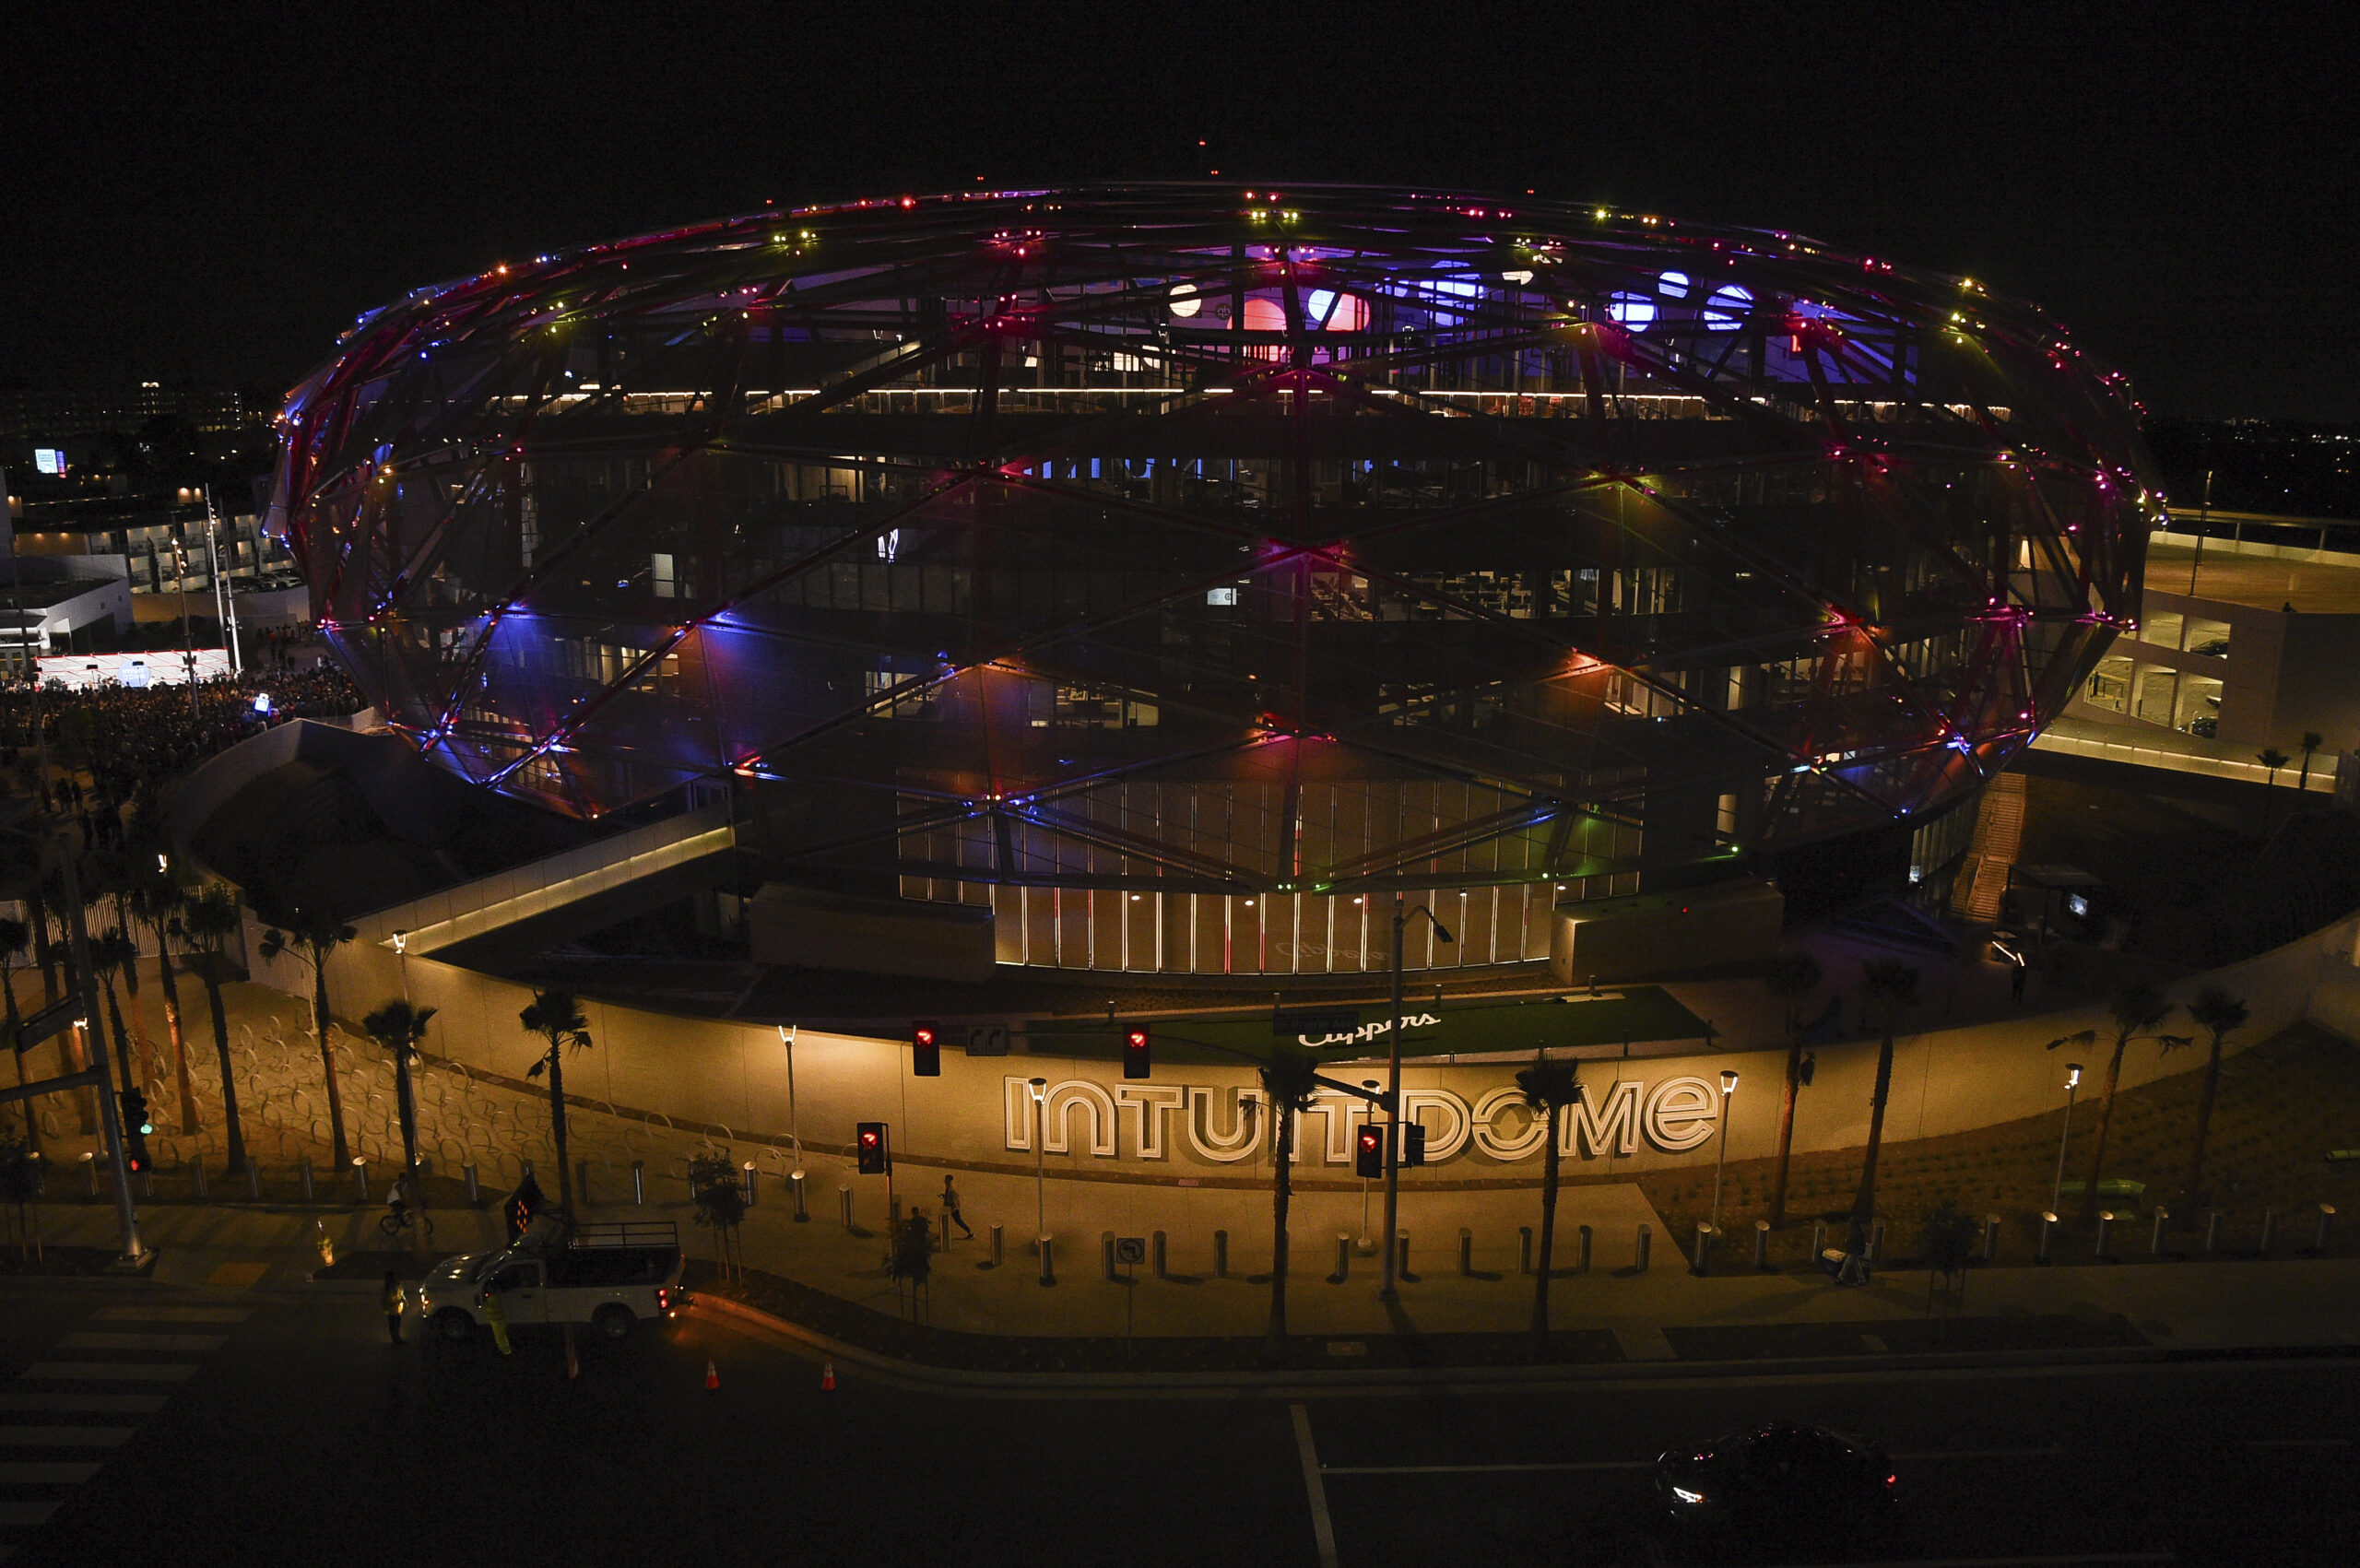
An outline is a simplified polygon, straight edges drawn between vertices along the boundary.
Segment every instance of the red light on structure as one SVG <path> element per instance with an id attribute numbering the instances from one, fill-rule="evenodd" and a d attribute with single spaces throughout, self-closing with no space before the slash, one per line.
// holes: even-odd
<path id="1" fill-rule="evenodd" d="M 1130 1026 L 1124 1033 L 1124 1078 L 1135 1079 L 1145 1079 L 1150 1076 L 1150 1033 L 1147 1025 Z"/>
<path id="2" fill-rule="evenodd" d="M 914 1076 L 940 1077 L 940 1056 L 936 1025 L 931 1020 L 914 1023 L 912 1033 Z"/>

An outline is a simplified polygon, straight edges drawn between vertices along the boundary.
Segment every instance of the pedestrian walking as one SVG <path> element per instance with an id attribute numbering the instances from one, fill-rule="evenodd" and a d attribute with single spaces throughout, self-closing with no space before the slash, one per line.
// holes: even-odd
<path id="1" fill-rule="evenodd" d="M 485 1304 L 486 1315 L 500 1353 L 505 1356 L 512 1354 L 507 1318 L 500 1292 L 494 1291 L 486 1292 Z"/>
<path id="2" fill-rule="evenodd" d="M 955 1222 L 967 1239 L 973 1239 L 974 1233 L 961 1213 L 959 1195 L 955 1191 L 952 1177 L 946 1173 L 941 1201 L 946 1220 Z"/>
<path id="3" fill-rule="evenodd" d="M 407 1303 L 407 1295 L 395 1273 L 388 1269 L 384 1274 L 381 1295 L 390 1340 L 396 1345 L 403 1343 L 402 1321 Z"/>
<path id="4" fill-rule="evenodd" d="M 2020 1003 L 2024 1000 L 2029 967 L 2020 960 L 2013 968 L 2011 978 L 2011 993 L 2012 1002 Z"/>

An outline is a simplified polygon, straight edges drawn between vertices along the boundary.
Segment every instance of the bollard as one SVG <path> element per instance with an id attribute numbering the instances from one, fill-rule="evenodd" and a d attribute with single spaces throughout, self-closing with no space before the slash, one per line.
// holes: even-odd
<path id="1" fill-rule="evenodd" d="M 2258 1251 L 2260 1256 L 2267 1257 L 2271 1253 L 2278 1210 L 2273 1208 L 2265 1208 L 2263 1215 Z"/>
<path id="2" fill-rule="evenodd" d="M 1224 1230 L 1217 1230 L 1214 1233 L 1214 1273 L 1217 1278 L 1226 1278 L 1228 1274 L 1228 1232 Z"/>
<path id="3" fill-rule="evenodd" d="M 480 1205 L 479 1173 L 475 1163 L 463 1163 L 463 1174 L 468 1204 L 472 1207 Z"/>
<path id="4" fill-rule="evenodd" d="M 2207 1254 L 2217 1252 L 2219 1244 L 2219 1237 L 2224 1217 L 2221 1210 L 2214 1208 L 2209 1212 L 2203 1248 Z"/>
<path id="5" fill-rule="evenodd" d="M 1461 1277 L 1471 1277 L 1473 1273 L 1471 1230 L 1463 1226 L 1459 1231 L 1458 1270 Z"/>
<path id="6" fill-rule="evenodd" d="M 1534 1272 L 1533 1232 L 1529 1226 L 1519 1227 L 1519 1273 L 1528 1276 Z"/>
<path id="7" fill-rule="evenodd" d="M 193 1196 L 199 1200 L 206 1200 L 208 1196 L 206 1174 L 201 1158 L 190 1161 L 190 1168 L 193 1184 Z"/>
<path id="8" fill-rule="evenodd" d="M 2154 1256 L 2161 1256 L 2164 1253 L 2165 1232 L 2169 1219 L 2169 1212 L 2166 1207 L 2158 1205 L 2154 1211 L 2151 1239 L 2150 1254 Z"/>
<path id="9" fill-rule="evenodd" d="M 1873 1263 L 1882 1263 L 1887 1224 L 1882 1219 L 1871 1220 L 1870 1235 L 1866 1256 L 1867 1261 Z"/>
<path id="10" fill-rule="evenodd" d="M 1701 1278 L 1708 1272 L 1710 1250 L 1715 1235 L 1715 1228 L 1708 1222 L 1698 1224 L 1694 1244 L 1691 1273 Z"/>
<path id="11" fill-rule="evenodd" d="M 98 1196 L 97 1164 L 94 1153 L 86 1152 L 79 1157 L 86 1173 L 89 1198 L 95 1200 Z"/>
<path id="12" fill-rule="evenodd" d="M 950 1233 L 951 1213 L 946 1208 L 940 1216 L 940 1229 L 941 1234 L 939 1250 L 947 1254 L 950 1250 L 951 1242 Z"/>
<path id="13" fill-rule="evenodd" d="M 1825 1249 L 1827 1226 L 1823 1220 L 1813 1221 L 1811 1250 L 1811 1256 L 1814 1261 L 1823 1256 Z"/>
<path id="14" fill-rule="evenodd" d="M 299 1159 L 299 1181 L 302 1200 L 307 1203 L 314 1201 L 314 1176 L 312 1163 L 308 1156 Z"/>
<path id="15" fill-rule="evenodd" d="M 1102 1232 L 1102 1253 L 1104 1276 L 1110 1282 L 1120 1279 L 1115 1256 L 1115 1235 L 1111 1231 Z"/>
<path id="16" fill-rule="evenodd" d="M 848 1231 L 853 1230 L 853 1197 L 852 1189 L 849 1184 L 840 1184 L 839 1190 L 841 1217 L 844 1227 Z"/>
<path id="17" fill-rule="evenodd" d="M 799 1223 L 808 1222 L 808 1201 L 805 1175 L 801 1170 L 790 1173 L 789 1183 L 793 1204 L 793 1221 Z"/>
<path id="18" fill-rule="evenodd" d="M 1053 1261 L 1053 1237 L 1044 1235 L 1036 1238 L 1036 1248 L 1040 1261 L 1040 1270 L 1039 1282 L 1044 1286 L 1052 1286 L 1056 1283 Z"/>
<path id="19" fill-rule="evenodd" d="M 245 1161 L 245 1172 L 251 1197 L 258 1200 L 261 1196 L 261 1179 L 259 1162 L 255 1158 L 250 1155 Z"/>
<path id="20" fill-rule="evenodd" d="M 355 1155 L 351 1159 L 351 1167 L 354 1179 L 356 1202 L 366 1205 L 370 1200 L 368 1172 L 366 1157 Z"/>
<path id="21" fill-rule="evenodd" d="M 644 1161 L 633 1160 L 631 1163 L 634 1206 L 644 1206 Z"/>
<path id="22" fill-rule="evenodd" d="M 995 1221 L 990 1224 L 990 1249 L 989 1261 L 990 1267 L 996 1269 L 1000 1267 L 1003 1261 L 1004 1228 L 1003 1223 Z M 796 1192 L 800 1193 L 799 1182 Z"/>
<path id="23" fill-rule="evenodd" d="M 1634 1267 L 1634 1271 L 1646 1271 L 1649 1266 L 1652 1234 L 1650 1226 L 1642 1222 L 1637 1228 Z"/>
<path id="24" fill-rule="evenodd" d="M 1594 1234 L 1591 1226 L 1585 1224 L 1576 1228 L 1577 1247 L 1575 1273 L 1587 1274 L 1591 1267 Z"/>
<path id="25" fill-rule="evenodd" d="M 2101 1210 L 2098 1215 L 2094 1255 L 2098 1261 L 2108 1261 L 2106 1250 L 2110 1227 L 2116 1217 L 2112 1211 Z"/>
<path id="26" fill-rule="evenodd" d="M 742 1172 L 745 1203 L 749 1209 L 752 1208 L 757 1203 L 759 1191 L 756 1166 L 752 1161 L 743 1162 Z M 584 1191 L 587 1188 L 585 1169 Z"/>
<path id="27" fill-rule="evenodd" d="M 1158 1279 L 1169 1279 L 1168 1263 L 1168 1244 L 1166 1232 L 1157 1230 L 1150 1233 L 1150 1259 L 1153 1277 Z"/>
<path id="28" fill-rule="evenodd" d="M 2053 1230 L 2058 1222 L 2058 1217 L 2054 1212 L 2042 1211 L 2040 1218 L 2040 1230 L 2036 1259 L 2036 1264 L 2046 1265 L 2051 1263 L 2050 1251 Z"/>
<path id="29" fill-rule="evenodd" d="M 1421 1278 L 1410 1269 L 1410 1232 L 1402 1231 L 1398 1232 L 1398 1255 L 1396 1275 L 1398 1280 L 1408 1282 L 1417 1282 Z"/>
<path id="30" fill-rule="evenodd" d="M 2002 1216 L 1996 1214 L 1988 1214 L 1985 1218 L 1982 1259 L 1988 1265 L 1995 1263 Z"/>
<path id="31" fill-rule="evenodd" d="M 1336 1237 L 1336 1267 L 1328 1279 L 1329 1284 L 1340 1284 L 1346 1282 L 1349 1278 L 1351 1245 L 1351 1236 L 1346 1232 L 1338 1232 Z"/>
<path id="32" fill-rule="evenodd" d="M 2337 1211 L 2331 1204 L 2320 1203 L 2319 1208 L 2319 1224 L 2311 1251 L 2317 1254 L 2322 1254 L 2327 1250 L 2331 1220 Z"/>
<path id="33" fill-rule="evenodd" d="M 901 1200 L 897 1193 L 889 1196 L 889 1222 L 892 1232 L 898 1232 L 903 1217 Z"/>
<path id="34" fill-rule="evenodd" d="M 1757 1271 L 1766 1271 L 1769 1267 L 1766 1253 L 1770 1227 L 1766 1220 L 1756 1220 L 1753 1253 L 1753 1266 Z"/>

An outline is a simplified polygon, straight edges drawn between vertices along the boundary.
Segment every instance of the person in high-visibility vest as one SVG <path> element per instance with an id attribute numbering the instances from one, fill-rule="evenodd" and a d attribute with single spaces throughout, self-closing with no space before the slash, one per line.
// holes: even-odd
<path id="1" fill-rule="evenodd" d="M 397 1345 L 403 1342 L 401 1328 L 403 1316 L 407 1304 L 407 1295 L 395 1273 L 388 1269 L 384 1275 L 381 1294 L 381 1301 L 391 1342 Z"/>
<path id="2" fill-rule="evenodd" d="M 498 1291 L 486 1291 L 485 1310 L 497 1347 L 503 1356 L 512 1354 L 508 1332 L 508 1323 L 501 1295 Z"/>

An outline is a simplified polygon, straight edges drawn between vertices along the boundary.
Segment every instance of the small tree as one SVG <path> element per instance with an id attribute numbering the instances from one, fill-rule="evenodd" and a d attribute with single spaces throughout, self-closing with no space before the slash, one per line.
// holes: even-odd
<path id="1" fill-rule="evenodd" d="M 690 1163 L 690 1183 L 698 1223 L 711 1229 L 715 1235 L 717 1268 L 726 1279 L 732 1274 L 731 1251 L 746 1210 L 744 1190 L 726 1149 L 719 1155 L 696 1156 Z M 742 1260 L 735 1271 L 742 1279 Z"/>
<path id="2" fill-rule="evenodd" d="M 546 1071 L 549 1083 L 552 1120 L 552 1138 L 559 1168 L 560 1205 L 571 1216 L 572 1208 L 571 1172 L 567 1149 L 567 1134 L 562 1080 L 563 1053 L 589 1048 L 592 1044 L 586 1019 L 576 997 L 562 990 L 536 990 L 533 1003 L 519 1013 L 520 1023 L 527 1031 L 539 1034 L 546 1043 L 546 1049 L 528 1069 L 528 1078 L 538 1078 Z"/>
<path id="3" fill-rule="evenodd" d="M 183 942 L 183 953 L 206 989 L 224 1099 L 227 1174 L 234 1178 L 246 1160 L 222 990 L 225 948 L 230 937 L 240 930 L 242 923 L 237 901 L 226 889 L 211 886 L 191 899 L 175 926 Z"/>
<path id="4" fill-rule="evenodd" d="M 2293 759 L 2286 753 L 2273 747 L 2264 749 L 2257 754 L 2257 760 L 2268 770 L 2266 785 L 2274 786 L 2276 772 L 2282 770 L 2291 762 Z"/>
<path id="5" fill-rule="evenodd" d="M 21 1256 L 40 1257 L 41 1253 L 36 1208 L 32 1207 L 38 1186 L 37 1156 L 28 1144 L 15 1140 L 0 1141 L 0 1202 L 11 1206 L 15 1212 L 15 1229 Z"/>
<path id="6" fill-rule="evenodd" d="M 910 1287 L 911 1312 L 915 1313 L 920 1293 L 926 1290 L 930 1277 L 933 1239 L 931 1220 L 923 1208 L 914 1207 L 889 1231 L 889 1246 L 885 1261 L 886 1269 L 896 1283 L 897 1296 L 903 1281 Z"/>
<path id="7" fill-rule="evenodd" d="M 275 925 L 266 929 L 259 946 L 260 956 L 267 961 L 288 953 L 308 965 L 313 972 L 314 1027 L 324 1068 L 334 1162 L 341 1170 L 350 1160 L 341 1113 L 340 1089 L 330 1037 L 332 1020 L 326 964 L 335 949 L 356 938 L 357 930 L 325 913 L 299 907 L 283 927 Z"/>
<path id="8" fill-rule="evenodd" d="M 1765 986 L 1782 1004 L 1788 1043 L 1776 1155 L 1772 1185 L 1769 1221 L 1774 1230 L 1782 1228 L 1789 1173 L 1793 1118 L 1801 1080 L 1805 1001 L 1821 984 L 1823 975 L 1820 963 L 1811 952 L 1799 950 L 1776 955 L 1764 977 Z"/>
<path id="9" fill-rule="evenodd" d="M 1532 1066 L 1518 1072 L 1515 1079 L 1527 1108 L 1545 1117 L 1547 1136 L 1544 1151 L 1540 1240 L 1532 1312 L 1532 1350 L 1537 1359 L 1546 1353 L 1549 1331 L 1549 1292 L 1561 1166 L 1561 1129 L 1564 1110 L 1575 1103 L 1579 1092 L 1575 1062 L 1549 1059 L 1544 1054 L 1538 1054 Z"/>
<path id="10" fill-rule="evenodd" d="M 1286 1340 L 1286 1293 L 1289 1260 L 1288 1220 L 1292 1197 L 1292 1169 L 1295 1126 L 1301 1113 L 1308 1109 L 1316 1092 L 1317 1060 L 1311 1053 L 1282 1040 L 1275 1043 L 1270 1062 L 1258 1070 L 1265 1095 L 1265 1110 L 1272 1130 L 1274 1155 L 1274 1232 L 1271 1311 L 1268 1328 L 1269 1345 L 1274 1351 L 1283 1351 Z"/>
<path id="11" fill-rule="evenodd" d="M 22 1020 L 13 986 L 13 972 L 26 952 L 30 937 L 30 927 L 25 920 L 0 915 L 0 996 L 5 996 L 6 1029 L 12 1043 Z M 28 1152 L 38 1149 L 37 1114 L 32 1096 L 18 1101 L 25 1118 L 25 1145 Z M 28 1081 L 21 1052 L 9 1051 L 15 1061 L 19 1086 Z"/>
<path id="12" fill-rule="evenodd" d="M 2306 731 L 2298 737 L 2301 755 L 2300 772 L 2298 778 L 2298 794 L 2307 789 L 2307 776 L 2315 753 L 2324 745 L 2324 737 L 2319 732 Z"/>
<path id="13" fill-rule="evenodd" d="M 2114 1038 L 2103 1089 L 2094 1141 L 2078 1222 L 2085 1226 L 2094 1222 L 2099 1207 L 2099 1191 L 2121 1065 L 2130 1043 L 2140 1038 L 2154 1038 L 2167 1050 L 2191 1043 L 2187 1037 L 2157 1034 L 2154 1028 L 2173 1010 L 2173 1006 L 2154 984 L 2134 982 L 2117 994 L 2108 1009 L 2114 1024 Z M 2050 1051 L 2065 1044 L 2094 1043 L 2098 1037 L 2096 1030 L 2085 1030 L 2048 1043 Z"/>
<path id="14" fill-rule="evenodd" d="M 1929 1306 L 1930 1310 L 1938 1275 L 1958 1289 L 1976 1244 L 1976 1221 L 1947 1200 L 1926 1214 L 1920 1234 L 1918 1255 L 1929 1269 Z"/>
<path id="15" fill-rule="evenodd" d="M 392 999 L 362 1020 L 364 1031 L 391 1055 L 395 1068 L 397 1113 L 405 1151 L 403 1180 L 411 1185 L 410 1200 L 423 1210 L 423 1192 L 416 1189 L 419 1157 L 413 1069 L 419 1046 L 437 1008 L 417 1008 L 405 999 Z M 416 1231 L 419 1246 L 425 1247 L 425 1227 L 419 1224 Z"/>
<path id="16" fill-rule="evenodd" d="M 1862 1174 L 1849 1219 L 1847 1250 L 1857 1255 L 1865 1251 L 1875 1209 L 1875 1186 L 1882 1128 L 1894 1062 L 1895 1035 L 1901 1015 L 1916 999 L 1921 972 L 1896 960 L 1882 959 L 1864 961 L 1864 993 L 1879 1024 L 1881 1042 L 1871 1102 L 1871 1114 Z"/>
<path id="17" fill-rule="evenodd" d="M 2225 1037 L 2249 1020 L 2249 1011 L 2244 1000 L 2231 996 L 2215 984 L 2202 988 L 2189 1005 L 2189 1015 L 2208 1035 L 2209 1052 L 2199 1100 L 2185 1187 L 2184 1217 L 2192 1218 L 2196 1207 L 2203 1200 L 2202 1175 L 2209 1124 L 2214 1105 Z"/>

